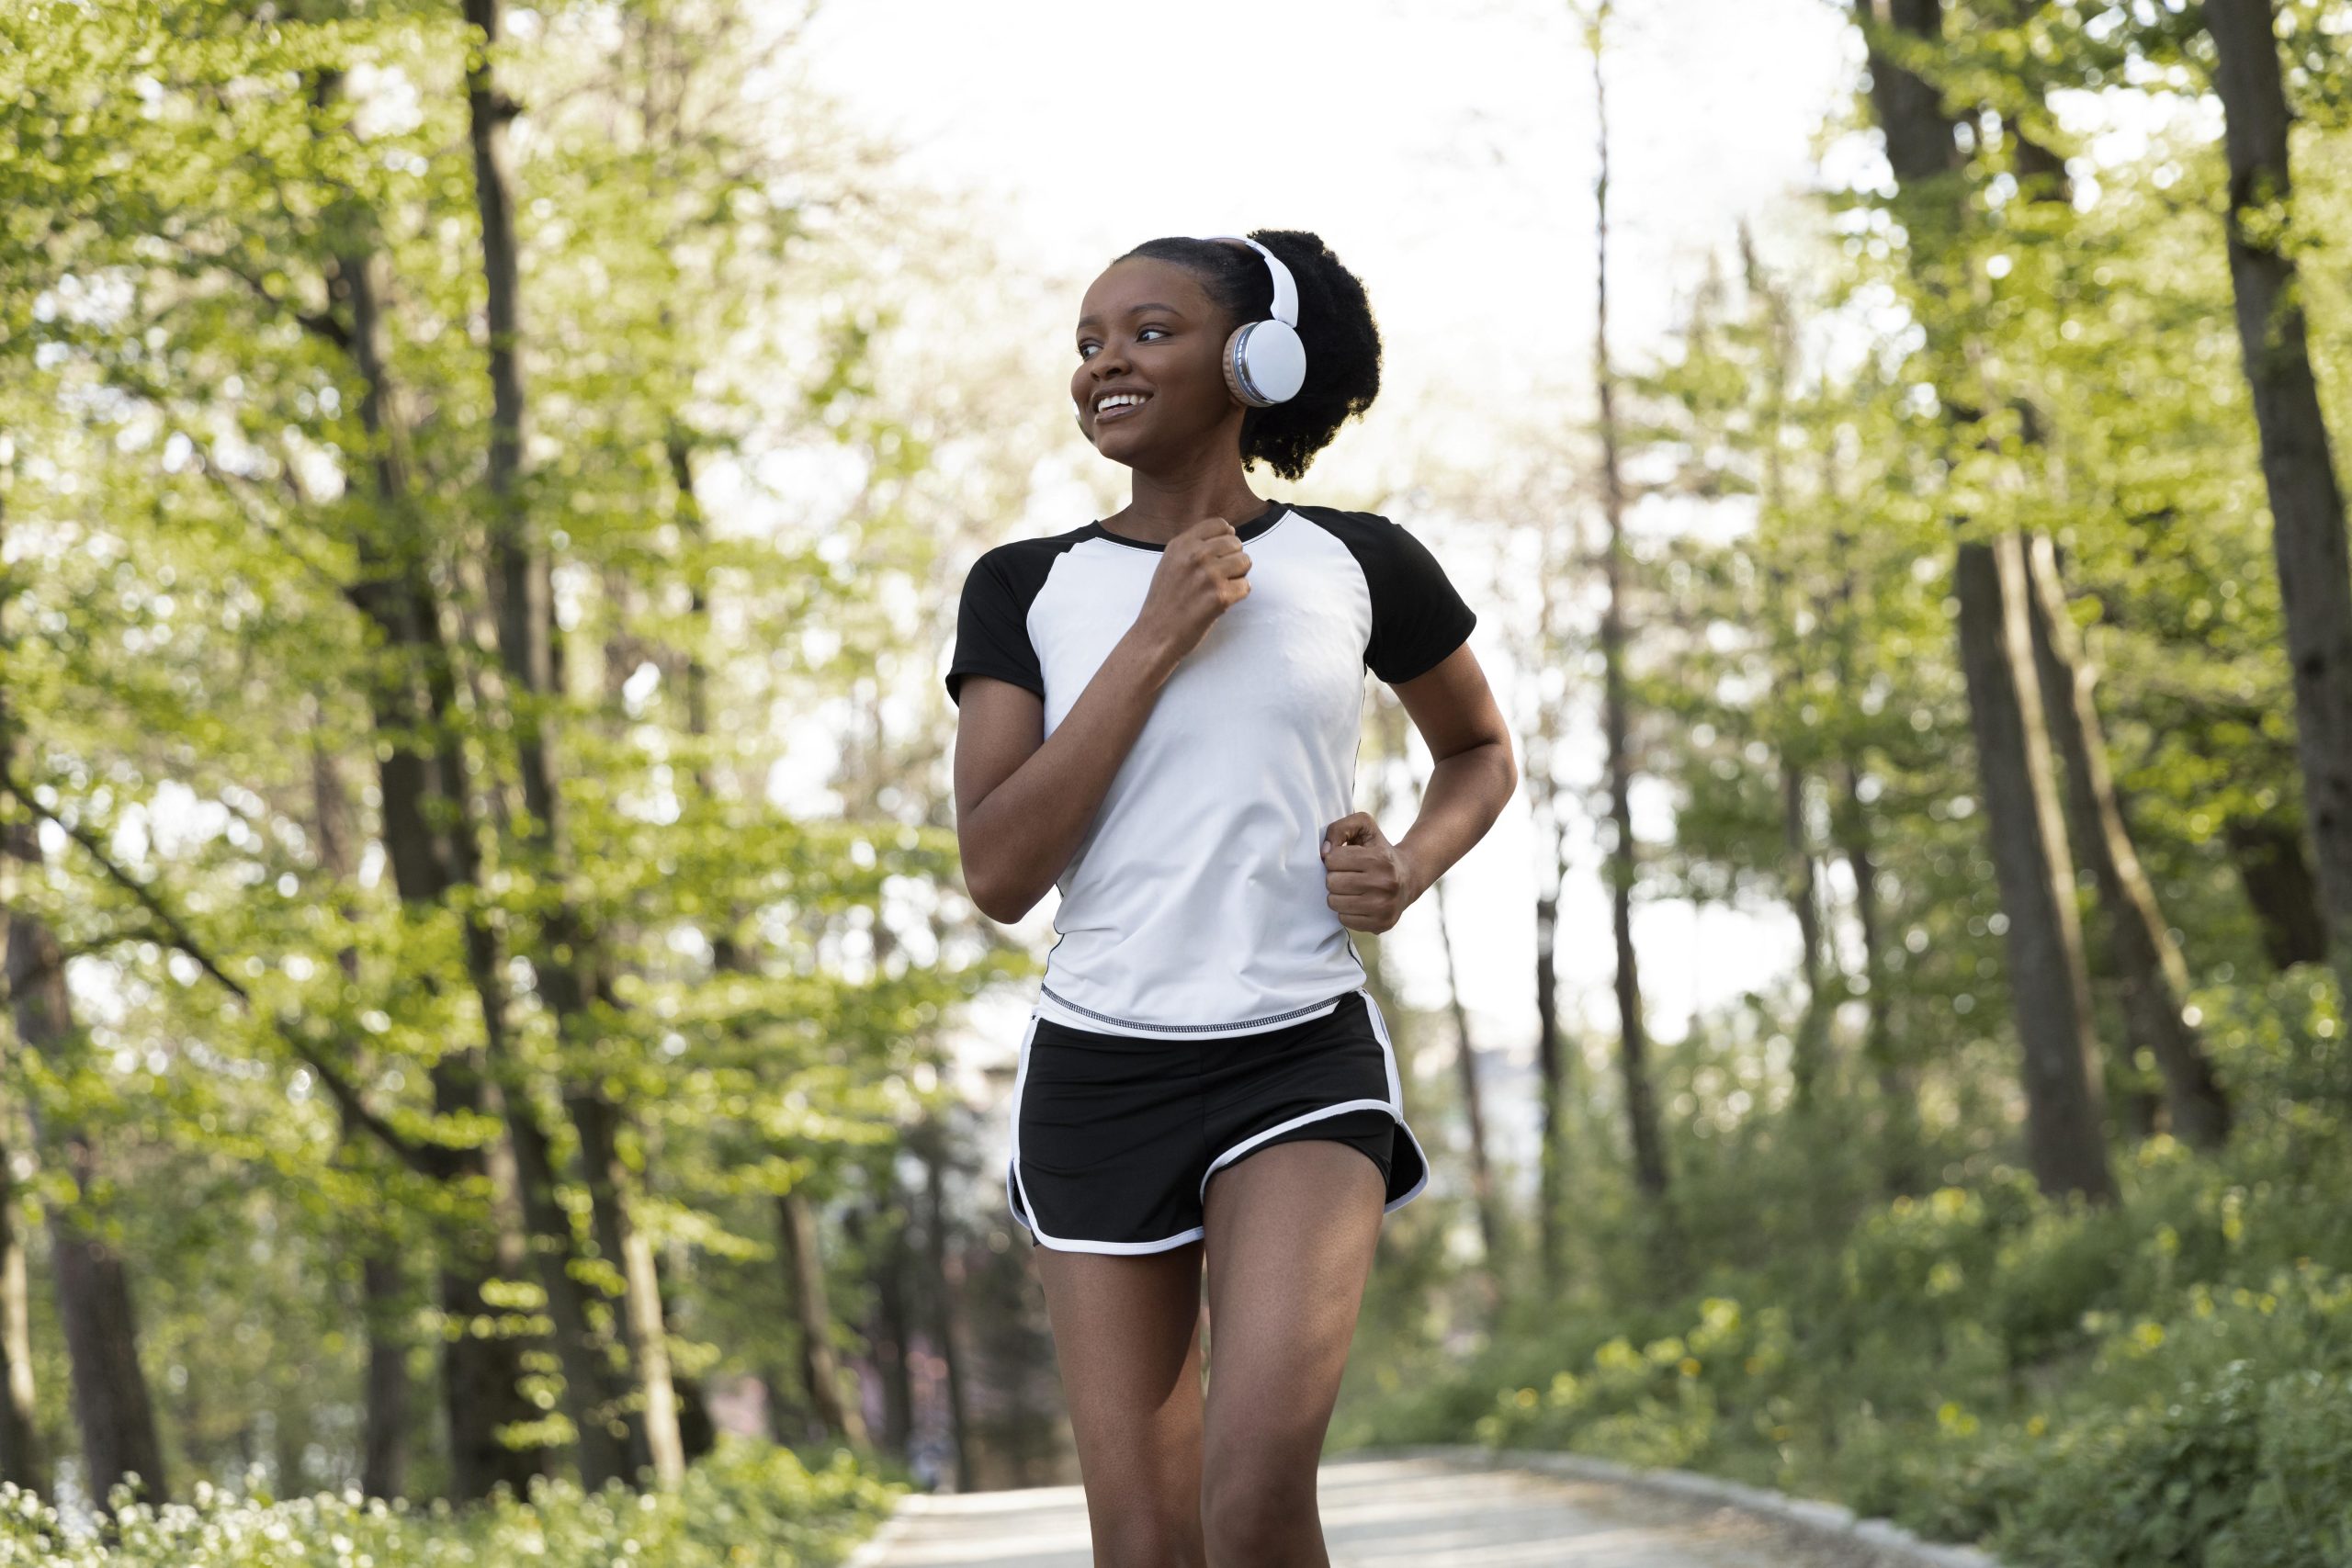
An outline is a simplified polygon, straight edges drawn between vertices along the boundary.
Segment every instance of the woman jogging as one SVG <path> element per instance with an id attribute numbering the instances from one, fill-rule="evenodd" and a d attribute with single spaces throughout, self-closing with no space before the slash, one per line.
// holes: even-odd
<path id="1" fill-rule="evenodd" d="M 1476 620 L 1424 545 L 1384 516 L 1259 498 L 1244 474 L 1253 460 L 1290 481 L 1378 391 L 1381 340 L 1362 285 L 1311 231 L 1259 230 L 1252 238 L 1157 238 L 1120 256 L 1084 293 L 1071 390 L 1080 427 L 1102 455 L 1132 469 L 1131 503 L 1109 518 L 988 550 L 966 580 L 946 686 L 960 712 L 954 779 L 966 883 L 983 914 L 1012 923 L 1058 886 L 1057 933 L 1018 1055 L 1004 1191 L 1012 1213 L 1034 1237 L 1101 1568 L 1272 1568 L 1327 1563 L 1316 1506 L 1317 1469 L 1384 1213 L 1418 1195 L 1430 1171 L 1405 1115 L 1396 1055 L 1349 931 L 1381 932 L 1487 830 L 1517 784 L 1507 728 L 1466 640 Z M 1396 842 L 1352 803 L 1365 668 L 1391 684 L 1438 761 L 1412 829 Z M 1210 1328 L 1205 1395 L 1198 1330 L 1204 1269 Z"/>

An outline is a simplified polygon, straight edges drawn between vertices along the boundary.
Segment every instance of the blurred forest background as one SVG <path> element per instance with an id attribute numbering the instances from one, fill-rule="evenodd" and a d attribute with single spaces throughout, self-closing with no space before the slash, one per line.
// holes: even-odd
<path id="1" fill-rule="evenodd" d="M 1040 1298 L 1002 1201 L 1002 1076 L 958 1054 L 970 1010 L 1033 985 L 1043 945 L 977 915 L 956 873 L 944 669 L 962 574 L 1057 470 L 1091 463 L 1055 385 L 944 303 L 974 277 L 1057 342 L 1082 283 L 1001 270 L 984 209 L 917 182 L 795 69 L 809 14 L 742 0 L 7 0 L 0 19 L 0 890 L 8 922 L 0 1172 L 0 1539 L 81 1562 L 278 1564 L 359 1543 L 379 1561 L 642 1561 L 658 1568 L 837 1558 L 903 1485 L 974 1489 L 1075 1480 Z M 2352 6 L 2331 0 L 1850 0 L 1857 68 L 1820 134 L 1858 174 L 1811 192 L 1796 233 L 1724 232 L 1662 343 L 1614 343 L 1606 289 L 1587 298 L 1591 374 L 1574 399 L 1521 405 L 1502 461 L 1415 448 L 1394 490 L 1302 489 L 1425 530 L 1481 610 L 1481 652 L 1506 660 L 1533 846 L 1533 1040 L 1476 1038 L 1473 998 L 1406 1007 L 1384 942 L 1365 937 L 1435 1180 L 1387 1223 L 1332 1439 L 1557 1446 L 1826 1495 L 2031 1564 L 2352 1563 L 2352 581 L 2332 438 L 2352 426 Z M 1661 1040 L 1645 1012 L 1634 912 L 1669 899 L 1736 908 L 1790 932 L 1787 972 Z M 1598 181 L 1561 186 L 1609 280 L 1610 141 L 1637 113 L 1607 95 L 1617 7 L 1588 0 L 1558 77 L 1594 106 Z M 1361 802 L 1402 833 L 1427 754 L 1374 682 Z M 1606 996 L 1563 996 L 1554 937 L 1574 881 L 1607 886 L 1616 934 Z M 2154 128 L 2119 156 L 2069 129 L 2069 104 Z M 1439 886 L 1430 937 L 1450 977 L 1466 915 Z"/>

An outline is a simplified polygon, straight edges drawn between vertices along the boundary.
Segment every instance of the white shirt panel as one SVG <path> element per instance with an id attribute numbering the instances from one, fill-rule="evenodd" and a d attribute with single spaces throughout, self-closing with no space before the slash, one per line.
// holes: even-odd
<path id="1" fill-rule="evenodd" d="M 1365 972 L 1329 898 L 1319 845 L 1327 825 L 1351 811 L 1372 611 L 1369 589 L 1344 545 L 1288 510 L 1249 541 L 1250 594 L 1223 612 L 1170 676 L 1065 873 L 1039 1009 L 1046 1016 L 1080 1030 L 1207 1038 L 1273 1029 L 1328 1012 L 1365 979 Z M 1026 622 L 1046 678 L 1045 734 L 1050 736 L 1139 614 L 1163 552 L 1093 537 L 1059 555 L 1032 605 Z"/>

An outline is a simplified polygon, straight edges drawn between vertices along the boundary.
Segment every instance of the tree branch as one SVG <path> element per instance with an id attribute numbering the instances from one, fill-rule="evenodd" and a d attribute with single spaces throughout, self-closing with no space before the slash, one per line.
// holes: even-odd
<path id="1" fill-rule="evenodd" d="M 158 923 L 169 945 L 188 956 L 250 1010 L 253 1006 L 252 995 L 217 963 L 182 920 L 149 888 L 115 863 L 94 834 L 47 808 L 18 781 L 7 762 L 0 761 L 0 786 L 39 816 L 59 827 Z M 358 1089 L 302 1036 L 300 1022 L 281 1013 L 272 1020 L 273 1030 L 296 1056 L 315 1071 L 348 1118 L 366 1128 L 407 1165 L 422 1174 L 436 1178 L 444 1174 L 443 1164 L 431 1151 L 410 1141 L 368 1106 Z"/>

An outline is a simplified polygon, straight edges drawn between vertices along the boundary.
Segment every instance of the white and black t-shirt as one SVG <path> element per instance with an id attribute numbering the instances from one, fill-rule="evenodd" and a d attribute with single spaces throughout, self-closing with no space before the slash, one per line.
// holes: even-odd
<path id="1" fill-rule="evenodd" d="M 1250 556 L 1250 595 L 1223 612 L 1172 671 L 1057 885 L 1061 897 L 1038 1004 L 1040 1015 L 1078 1030 L 1159 1038 L 1213 1038 L 1266 1031 L 1324 1015 L 1368 978 L 1338 913 L 1329 908 L 1320 844 L 1327 825 L 1352 811 L 1365 668 L 1394 685 L 1427 671 L 1464 643 L 1477 621 L 1427 547 L 1403 527 L 1377 514 L 1277 502 L 1235 530 Z M 1058 535 L 1001 544 L 978 558 L 964 585 L 946 689 L 959 702 L 962 677 L 981 673 L 1038 692 L 1049 737 L 1139 614 L 1164 547 L 1125 538 L 1093 523 Z"/>

